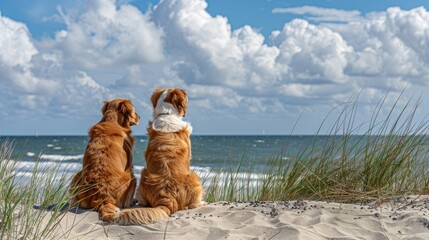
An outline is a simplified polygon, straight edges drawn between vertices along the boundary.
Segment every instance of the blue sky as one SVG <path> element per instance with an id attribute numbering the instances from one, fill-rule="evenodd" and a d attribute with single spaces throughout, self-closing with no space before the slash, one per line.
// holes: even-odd
<path id="1" fill-rule="evenodd" d="M 385 11 L 388 7 L 396 6 L 402 9 L 407 10 L 422 6 L 428 8 L 429 2 L 422 0 L 384 0 L 380 1 L 362 0 L 358 1 L 340 0 L 292 0 L 288 1 L 282 0 L 257 0 L 253 1 L 245 0 L 209 0 L 207 10 L 210 14 L 226 16 L 229 22 L 234 29 L 239 28 L 245 25 L 249 25 L 261 31 L 265 36 L 269 36 L 271 32 L 282 28 L 285 23 L 290 21 L 294 18 L 303 16 L 295 14 L 273 14 L 272 10 L 276 8 L 287 8 L 307 6 L 314 6 L 324 8 L 332 8 L 346 10 L 356 10 L 364 14 L 374 12 Z M 34 38 L 40 38 L 44 36 L 52 36 L 55 32 L 65 27 L 64 23 L 46 19 L 58 13 L 56 8 L 60 6 L 66 9 L 76 9 L 84 3 L 84 0 L 60 0 L 55 2 L 55 4 L 48 0 L 35 0 L 30 2 L 25 0 L 17 0 L 13 1 L 2 1 L 0 4 L 0 9 L 3 15 L 26 24 Z M 127 1 L 137 7 L 144 13 L 150 5 L 156 5 L 159 1 L 157 0 L 149 1 Z"/>
<path id="2" fill-rule="evenodd" d="M 429 84 L 429 3 L 425 1 L 322 1 L 298 0 L 290 1 L 268 0 L 166 0 L 162 1 L 66 0 L 54 1 L 40 0 L 30 1 L 0 1 L 0 135 L 19 135 L 48 134 L 83 135 L 100 117 L 100 109 L 104 100 L 119 97 L 131 98 L 142 118 L 142 123 L 134 128 L 135 134 L 145 134 L 146 123 L 151 117 L 150 94 L 157 86 L 186 88 L 190 102 L 187 120 L 193 122 L 195 134 L 291 134 L 314 134 L 329 111 L 348 101 L 351 96 L 360 92 L 357 122 L 366 122 L 382 96 L 390 94 L 383 113 L 387 112 L 396 99 L 403 105 L 408 99 L 422 95 L 422 105 L 417 113 L 417 120 L 424 119 L 429 110 L 428 98 L 424 96 Z"/>

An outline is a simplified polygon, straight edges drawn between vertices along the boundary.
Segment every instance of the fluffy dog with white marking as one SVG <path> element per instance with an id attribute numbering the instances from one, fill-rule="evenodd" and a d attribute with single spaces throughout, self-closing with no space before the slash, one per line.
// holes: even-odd
<path id="1" fill-rule="evenodd" d="M 181 210 L 195 208 L 202 204 L 203 188 L 199 178 L 194 172 L 190 171 L 191 145 L 190 136 L 192 129 L 191 124 L 182 120 L 186 113 L 188 99 L 185 91 L 181 89 L 164 89 L 158 88 L 153 93 L 151 99 L 154 108 L 153 117 L 153 121 L 149 122 L 148 130 L 149 142 L 145 153 L 146 163 L 146 168 L 142 170 L 140 183 L 137 194 L 139 205 L 146 208 L 125 209 L 121 211 L 119 219 L 119 224 L 147 224 L 162 219 L 168 218 L 169 215 Z"/>

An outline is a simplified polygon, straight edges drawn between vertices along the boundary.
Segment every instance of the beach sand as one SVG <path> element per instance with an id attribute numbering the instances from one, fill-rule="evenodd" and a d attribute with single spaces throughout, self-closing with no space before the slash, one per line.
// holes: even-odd
<path id="1" fill-rule="evenodd" d="M 242 203 L 216 202 L 196 209 L 180 211 L 174 214 L 167 220 L 148 225 L 136 226 L 121 226 L 114 224 L 106 224 L 99 220 L 98 212 L 80 209 L 72 209 L 63 216 L 60 222 L 60 226 L 51 238 L 56 239 L 188 239 L 312 239 L 429 239 L 429 196 L 410 196 L 408 197 L 397 197 L 381 202 L 374 201 L 363 204 L 345 204 L 314 201 L 287 201 Z"/>

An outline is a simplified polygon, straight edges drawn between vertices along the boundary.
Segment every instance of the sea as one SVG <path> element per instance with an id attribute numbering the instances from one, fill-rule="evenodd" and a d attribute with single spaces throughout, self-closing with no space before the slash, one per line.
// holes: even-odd
<path id="1" fill-rule="evenodd" d="M 196 135 L 191 136 L 192 150 L 191 168 L 208 182 L 213 175 L 223 171 L 238 172 L 249 178 L 248 171 L 252 167 L 252 179 L 260 179 L 266 162 L 271 159 L 287 159 L 312 144 L 322 144 L 328 140 L 326 138 L 313 136 L 279 136 L 257 135 L 234 136 L 230 135 L 222 136 L 206 136 Z M 0 136 L 0 145 L 7 144 L 12 150 L 9 159 L 17 163 L 15 170 L 22 179 L 22 183 L 31 177 L 34 171 L 49 171 L 53 169 L 63 172 L 66 177 L 70 177 L 81 169 L 84 151 L 89 140 L 88 136 Z M 133 153 L 134 173 L 138 179 L 141 171 L 145 166 L 144 154 L 148 141 L 147 136 L 135 136 L 135 143 Z"/>

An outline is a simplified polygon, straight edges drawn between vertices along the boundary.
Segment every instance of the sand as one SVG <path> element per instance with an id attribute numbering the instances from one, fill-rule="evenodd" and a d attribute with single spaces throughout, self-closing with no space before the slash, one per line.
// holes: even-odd
<path id="1" fill-rule="evenodd" d="M 196 209 L 180 211 L 172 215 L 168 220 L 141 226 L 121 226 L 114 224 L 106 224 L 99 220 L 98 212 L 80 209 L 73 209 L 67 212 L 63 217 L 52 239 L 196 239 L 328 239 L 429 239 L 429 196 L 410 196 L 408 197 L 396 197 L 382 202 L 376 201 L 363 204 L 345 204 L 314 201 L 288 201 L 241 203 L 217 202 Z"/>

